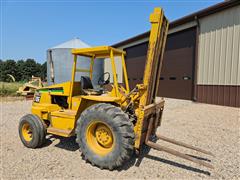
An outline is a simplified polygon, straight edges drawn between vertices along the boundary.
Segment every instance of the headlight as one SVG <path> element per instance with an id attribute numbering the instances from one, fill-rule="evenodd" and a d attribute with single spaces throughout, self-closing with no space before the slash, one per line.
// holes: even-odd
<path id="1" fill-rule="evenodd" d="M 40 102 L 41 94 L 37 91 L 36 90 L 34 97 L 34 102 L 39 103 Z"/>

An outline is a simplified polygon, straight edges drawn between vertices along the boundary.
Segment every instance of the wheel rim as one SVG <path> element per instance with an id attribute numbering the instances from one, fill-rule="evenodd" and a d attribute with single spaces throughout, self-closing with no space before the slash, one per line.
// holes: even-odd
<path id="1" fill-rule="evenodd" d="M 25 123 L 24 125 L 23 123 L 22 130 L 22 135 L 26 142 L 27 141 L 31 141 L 32 139 L 32 131 L 31 127 L 29 123 Z"/>
<path id="2" fill-rule="evenodd" d="M 113 150 L 114 144 L 114 137 L 111 128 L 106 124 L 102 122 L 98 121 L 91 122 L 87 129 L 86 134 L 87 143 L 91 150 L 95 153 L 101 156 L 104 156 L 108 154 Z"/>

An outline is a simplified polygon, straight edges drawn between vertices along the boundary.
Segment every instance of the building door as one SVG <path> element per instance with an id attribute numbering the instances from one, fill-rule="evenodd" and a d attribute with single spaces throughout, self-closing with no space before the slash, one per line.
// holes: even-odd
<path id="1" fill-rule="evenodd" d="M 166 47 L 160 81 L 159 91 L 158 96 L 166 97 L 191 100 L 193 97 L 194 71 L 195 49 L 196 31 L 195 27 L 187 30 L 182 31 L 168 35 Z M 142 83 L 143 76 L 148 45 L 148 42 L 137 45 L 124 49 L 127 53 L 126 60 L 126 64 L 128 72 L 130 87 L 133 88 L 138 83 Z"/>
<path id="2" fill-rule="evenodd" d="M 148 43 L 144 43 L 136 46 L 131 47 L 123 50 L 127 51 L 126 52 L 126 64 L 128 75 L 130 89 L 134 88 L 136 85 L 137 84 L 142 83 L 145 66 L 146 56 L 148 45 Z"/>

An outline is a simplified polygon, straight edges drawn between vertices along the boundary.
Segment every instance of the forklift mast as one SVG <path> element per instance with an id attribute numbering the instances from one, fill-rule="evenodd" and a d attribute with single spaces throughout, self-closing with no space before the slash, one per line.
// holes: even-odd
<path id="1" fill-rule="evenodd" d="M 161 8 L 155 8 L 153 13 L 150 16 L 150 21 L 152 25 L 150 35 L 147 56 L 145 67 L 143 82 L 143 94 L 140 98 L 139 108 L 140 110 L 136 127 L 137 127 L 137 138 L 135 143 L 135 147 L 141 151 L 141 146 L 144 142 L 148 146 L 157 150 L 163 151 L 168 153 L 182 158 L 213 169 L 214 167 L 210 164 L 185 154 L 158 144 L 152 141 L 151 136 L 155 136 L 159 140 L 160 140 L 177 145 L 200 152 L 206 154 L 214 156 L 211 152 L 194 147 L 185 143 L 174 140 L 163 136 L 156 133 L 157 127 L 160 126 L 161 122 L 164 105 L 164 100 L 157 101 L 156 99 L 160 82 L 160 76 L 162 65 L 168 29 L 169 24 Z"/>
<path id="2" fill-rule="evenodd" d="M 163 10 L 160 8 L 155 8 L 153 13 L 151 14 L 150 19 L 152 26 L 150 34 L 148 49 L 147 57 L 145 67 L 143 82 L 144 86 L 147 88 L 143 96 L 140 101 L 140 106 L 144 107 L 145 106 L 154 103 L 155 97 L 157 96 L 159 84 L 161 68 L 162 68 L 163 57 L 168 29 L 168 25 L 169 25 L 168 21 L 164 15 Z"/>

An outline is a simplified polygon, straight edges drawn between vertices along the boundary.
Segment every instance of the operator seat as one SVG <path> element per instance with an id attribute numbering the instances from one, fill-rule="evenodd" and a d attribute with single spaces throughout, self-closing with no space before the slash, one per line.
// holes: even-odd
<path id="1" fill-rule="evenodd" d="M 93 88 L 93 85 L 91 80 L 90 77 L 86 76 L 81 76 L 81 94 L 84 95 L 101 95 L 102 93 L 102 91 L 101 90 L 97 90 Z"/>

